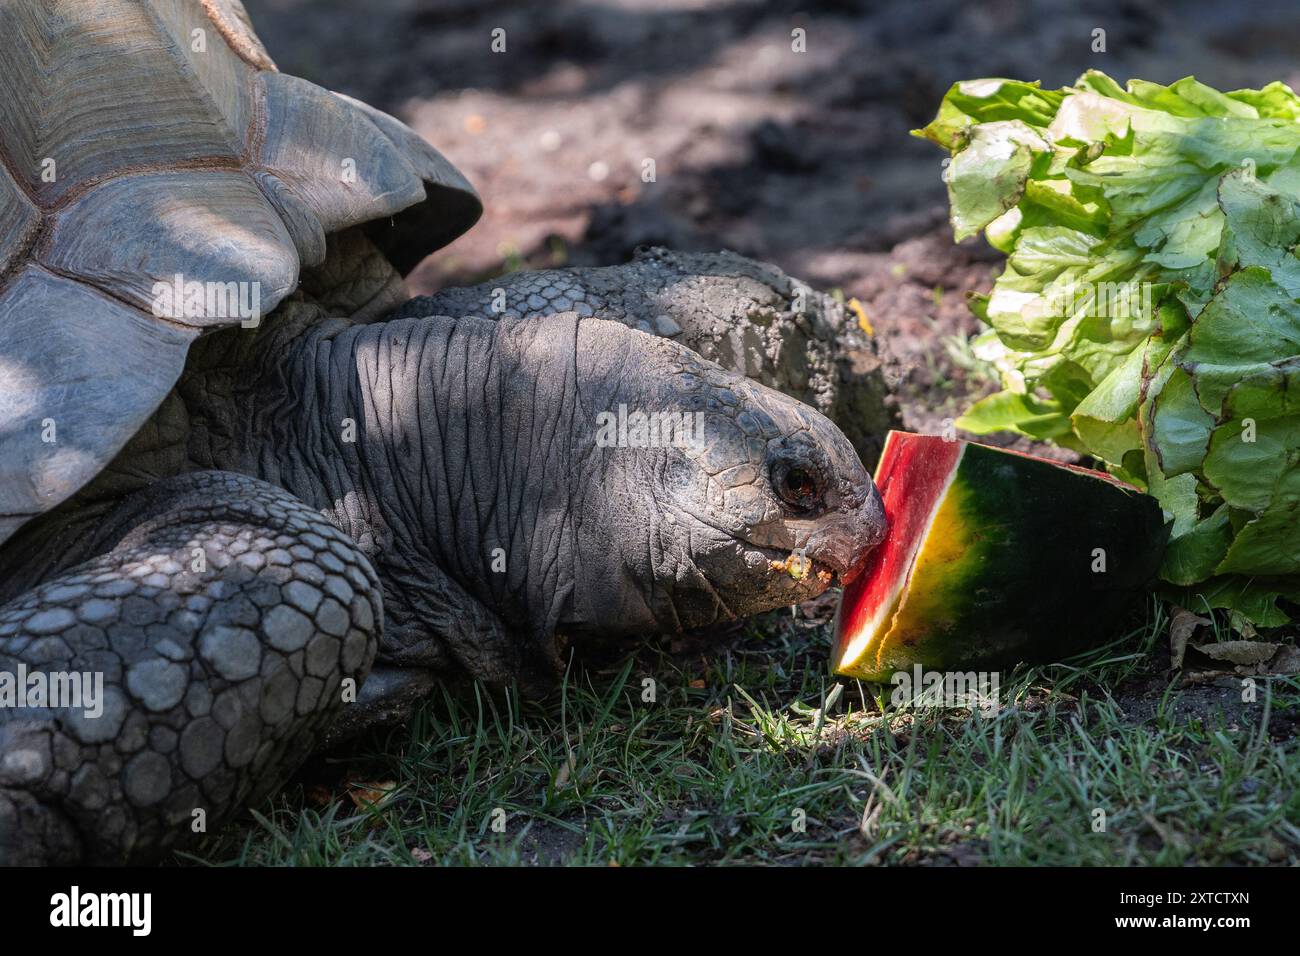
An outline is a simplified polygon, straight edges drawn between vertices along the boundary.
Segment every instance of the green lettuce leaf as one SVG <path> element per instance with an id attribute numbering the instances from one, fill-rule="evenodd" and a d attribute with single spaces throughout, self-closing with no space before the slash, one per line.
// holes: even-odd
<path id="1" fill-rule="evenodd" d="M 972 310 L 990 328 L 975 342 L 976 355 L 998 368 L 1004 389 L 974 404 L 956 424 L 973 433 L 1009 431 L 1091 453 L 1119 475 L 1144 482 L 1174 520 L 1162 576 L 1181 596 L 1263 626 L 1286 620 L 1276 600 L 1300 597 L 1300 173 L 1300 97 L 1280 82 L 1259 90 L 1217 91 L 1189 77 L 1167 86 L 1136 80 L 1123 86 L 1100 72 L 1089 72 L 1063 91 L 1005 79 L 966 81 L 950 88 L 933 123 L 915 133 L 952 152 L 946 175 L 956 239 L 982 232 L 1008 258 L 989 295 L 971 297 Z"/>

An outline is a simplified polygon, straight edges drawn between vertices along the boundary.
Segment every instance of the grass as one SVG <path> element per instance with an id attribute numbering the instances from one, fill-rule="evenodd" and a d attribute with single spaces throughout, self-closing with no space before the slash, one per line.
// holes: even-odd
<path id="1" fill-rule="evenodd" d="M 218 835 L 187 860 L 218 864 L 338 865 L 527 864 L 1295 864 L 1300 861 L 1300 748 L 1293 736 L 1300 710 L 1300 686 L 1294 678 L 1260 679 L 1256 702 L 1243 704 L 1239 685 L 1175 690 L 1157 664 L 1167 623 L 1157 603 L 1140 628 L 1113 644 L 1072 661 L 1003 675 L 997 715 L 934 708 L 881 711 L 891 689 L 835 682 L 826 675 L 827 623 L 773 613 L 723 642 L 645 646 L 614 664 L 574 666 L 561 692 L 540 703 L 476 691 L 429 700 L 410 724 L 312 766 L 272 804 Z"/>

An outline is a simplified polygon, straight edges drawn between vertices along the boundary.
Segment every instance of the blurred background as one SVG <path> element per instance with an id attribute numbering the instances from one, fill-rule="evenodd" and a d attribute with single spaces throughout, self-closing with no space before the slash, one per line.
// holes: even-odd
<path id="1" fill-rule="evenodd" d="M 1190 74 L 1220 89 L 1300 81 L 1300 6 L 1293 1 L 1147 3 L 1130 0 L 569 0 L 244 0 L 255 26 L 281 69 L 362 99 L 403 119 L 443 151 L 481 191 L 487 211 L 477 228 L 421 265 L 410 278 L 414 292 L 483 279 L 513 268 L 623 263 L 640 243 L 692 250 L 729 249 L 764 260 L 864 305 L 909 428 L 931 430 L 995 384 L 966 347 L 977 326 L 965 307 L 964 292 L 987 285 L 998 258 L 977 239 L 956 248 L 947 227 L 941 151 L 907 134 L 930 120 L 946 88 L 957 80 L 995 75 L 1065 86 L 1088 68 L 1165 83 Z M 504 30 L 505 52 L 492 52 L 493 30 Z M 646 159 L 654 160 L 655 182 L 641 179 Z M 803 30 L 804 52 L 791 49 L 795 30 Z"/>

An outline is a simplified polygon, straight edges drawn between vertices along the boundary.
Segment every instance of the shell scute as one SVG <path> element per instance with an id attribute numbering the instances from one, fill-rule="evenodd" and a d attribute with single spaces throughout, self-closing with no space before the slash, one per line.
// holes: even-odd
<path id="1" fill-rule="evenodd" d="M 243 322 L 246 303 L 265 315 L 296 287 L 301 267 L 324 260 L 326 234 L 373 222 L 378 243 L 401 270 L 470 227 L 482 209 L 472 188 L 438 152 L 391 116 L 277 71 L 237 0 L 2 0 L 0 9 L 0 267 L 0 544 L 29 519 L 57 505 L 93 478 L 161 404 L 183 369 L 190 342 L 202 331 Z M 163 308 L 166 286 L 209 293 Z M 257 290 L 232 309 L 224 290 Z"/>

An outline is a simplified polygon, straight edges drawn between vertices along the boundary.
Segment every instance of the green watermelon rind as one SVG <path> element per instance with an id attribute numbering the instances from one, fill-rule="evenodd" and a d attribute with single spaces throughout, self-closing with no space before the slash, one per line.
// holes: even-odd
<path id="1" fill-rule="evenodd" d="M 884 651 L 874 639 L 870 646 L 880 655 L 878 668 L 875 661 L 837 662 L 836 671 L 871 680 L 888 680 L 892 673 L 919 665 L 935 671 L 1055 659 L 1114 638 L 1124 615 L 1156 579 L 1168 533 L 1165 516 L 1155 499 L 1106 475 L 975 443 L 965 443 L 942 507 L 957 506 L 964 543 L 960 559 L 946 565 L 942 574 L 928 572 L 923 560 L 934 524 L 927 525 L 925 542 L 912 567 L 891 622 L 908 623 L 908 633 L 891 633 L 886 623 Z"/>

